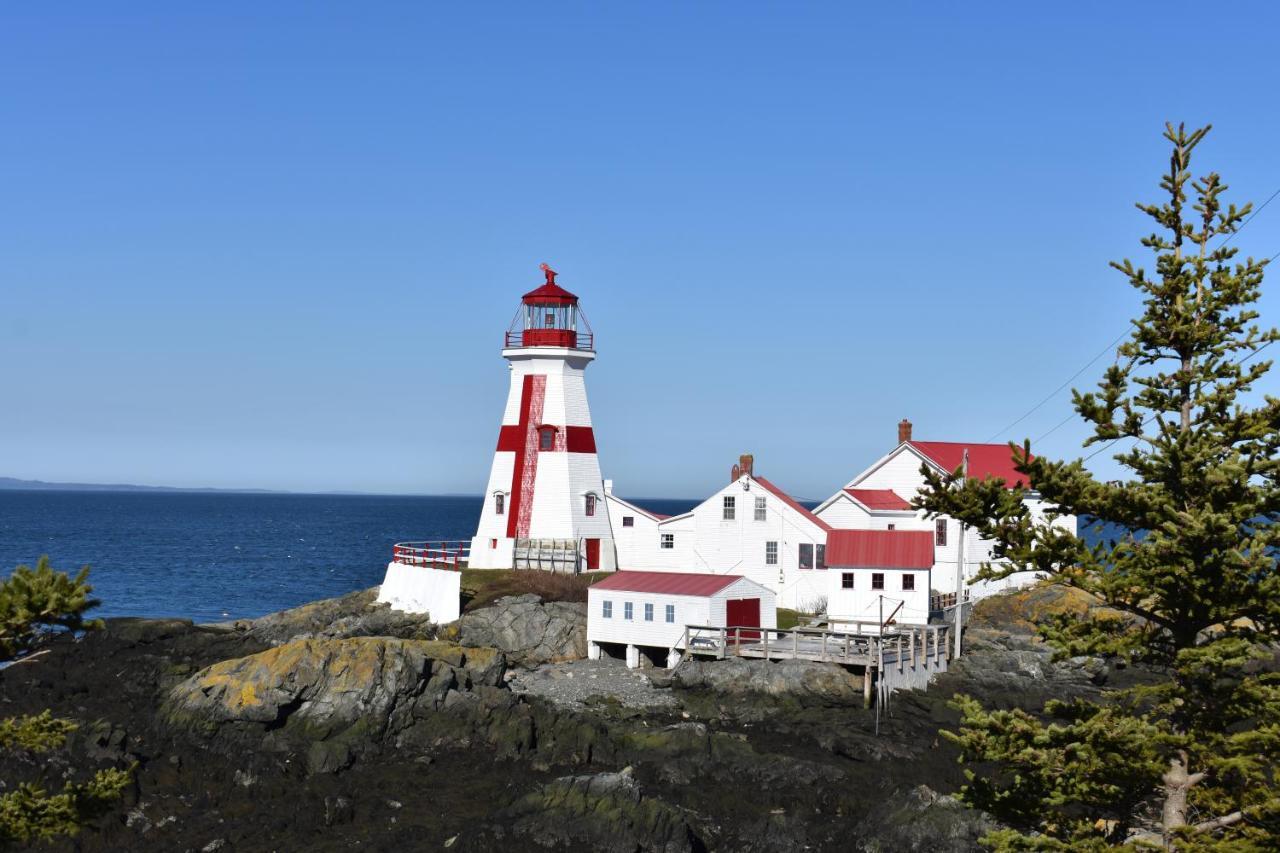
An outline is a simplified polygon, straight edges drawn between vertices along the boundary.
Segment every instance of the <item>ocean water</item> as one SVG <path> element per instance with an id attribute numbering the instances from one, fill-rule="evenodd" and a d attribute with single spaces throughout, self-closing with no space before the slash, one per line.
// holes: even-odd
<path id="1" fill-rule="evenodd" d="M 468 540 L 474 533 L 481 507 L 481 497 L 375 496 L 148 492 L 0 491 L 0 576 L 47 553 L 54 567 L 70 573 L 87 564 L 91 566 L 90 581 L 103 605 L 93 612 L 99 616 L 183 617 L 201 621 L 247 618 L 380 584 L 395 541 Z M 665 515 L 686 511 L 695 501 L 648 500 L 643 505 Z"/>

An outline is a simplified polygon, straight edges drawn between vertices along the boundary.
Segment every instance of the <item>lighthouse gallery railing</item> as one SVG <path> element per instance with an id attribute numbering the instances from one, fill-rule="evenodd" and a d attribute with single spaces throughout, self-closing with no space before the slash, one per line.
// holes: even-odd
<path id="1" fill-rule="evenodd" d="M 393 561 L 407 565 L 441 569 L 459 570 L 467 565 L 469 561 L 470 541 L 432 541 L 430 542 L 412 542 L 398 543 L 393 546 Z"/>

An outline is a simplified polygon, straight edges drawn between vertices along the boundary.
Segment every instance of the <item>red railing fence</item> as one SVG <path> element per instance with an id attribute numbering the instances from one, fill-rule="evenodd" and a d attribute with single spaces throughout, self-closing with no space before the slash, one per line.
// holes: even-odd
<path id="1" fill-rule="evenodd" d="M 470 541 L 431 541 L 429 542 L 412 542 L 398 543 L 393 546 L 393 561 L 407 565 L 442 569 L 459 570 L 467 565 L 469 558 Z"/>

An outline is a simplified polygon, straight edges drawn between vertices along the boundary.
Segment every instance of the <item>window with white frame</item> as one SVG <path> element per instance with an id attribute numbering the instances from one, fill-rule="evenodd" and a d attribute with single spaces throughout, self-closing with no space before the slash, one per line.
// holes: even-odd
<path id="1" fill-rule="evenodd" d="M 915 578 L 914 574 L 906 573 L 902 577 L 902 589 L 905 591 L 913 591 L 915 588 Z"/>
<path id="2" fill-rule="evenodd" d="M 935 521 L 935 547 L 944 547 L 947 545 L 948 531 L 948 524 L 945 518 L 940 518 Z"/>
<path id="3" fill-rule="evenodd" d="M 634 516 L 622 516 L 622 527 L 634 527 Z"/>
<path id="4" fill-rule="evenodd" d="M 754 500 L 754 521 L 766 521 L 766 498 L 757 496 Z"/>
<path id="5" fill-rule="evenodd" d="M 602 617 L 607 619 L 612 617 L 613 605 L 611 600 L 603 600 L 602 605 Z"/>
<path id="6" fill-rule="evenodd" d="M 662 533 L 660 537 L 660 547 L 663 549 L 674 549 L 674 533 Z"/>
<path id="7" fill-rule="evenodd" d="M 821 570 L 827 568 L 825 560 L 825 544 L 816 544 L 816 568 Z"/>
<path id="8" fill-rule="evenodd" d="M 675 620 L 675 605 L 671 604 L 667 604 L 665 607 L 665 622 L 674 624 Z"/>
<path id="9" fill-rule="evenodd" d="M 651 622 L 654 620 L 654 605 L 651 603 L 644 603 L 644 621 Z"/>
<path id="10" fill-rule="evenodd" d="M 776 565 L 778 561 L 778 541 L 766 541 L 765 546 L 765 565 Z"/>
<path id="11" fill-rule="evenodd" d="M 884 590 L 884 573 L 872 573 L 871 588 L 874 590 Z"/>
<path id="12" fill-rule="evenodd" d="M 494 494 L 494 504 L 495 514 L 503 515 L 505 511 L 505 494 L 500 492 Z"/>
<path id="13" fill-rule="evenodd" d="M 551 426 L 544 426 L 539 428 L 539 449 L 543 451 L 549 451 L 554 449 L 556 428 Z"/>
<path id="14" fill-rule="evenodd" d="M 585 515 L 589 517 L 594 516 L 596 511 L 597 497 L 594 493 L 589 493 L 585 495 Z"/>
<path id="15" fill-rule="evenodd" d="M 633 620 L 633 602 L 624 602 L 624 620 Z"/>
<path id="16" fill-rule="evenodd" d="M 736 498 L 733 496 L 723 496 L 723 520 L 734 520 L 736 517 Z"/>
<path id="17" fill-rule="evenodd" d="M 841 585 L 842 589 L 854 589 L 854 581 L 855 575 L 851 572 L 843 572 L 841 578 Z"/>
<path id="18" fill-rule="evenodd" d="M 814 568 L 814 548 L 812 543 L 800 543 L 798 547 L 798 554 L 799 568 L 803 570 L 809 570 Z"/>

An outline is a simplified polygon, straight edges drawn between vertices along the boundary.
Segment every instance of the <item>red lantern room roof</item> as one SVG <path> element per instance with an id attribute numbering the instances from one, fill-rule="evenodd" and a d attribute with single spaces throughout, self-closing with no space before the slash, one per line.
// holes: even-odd
<path id="1" fill-rule="evenodd" d="M 555 281 L 557 273 L 544 263 L 541 266 L 547 281 L 541 286 L 525 294 L 522 298 L 523 304 L 537 304 L 574 305 L 578 304 L 578 297 L 559 286 Z"/>

